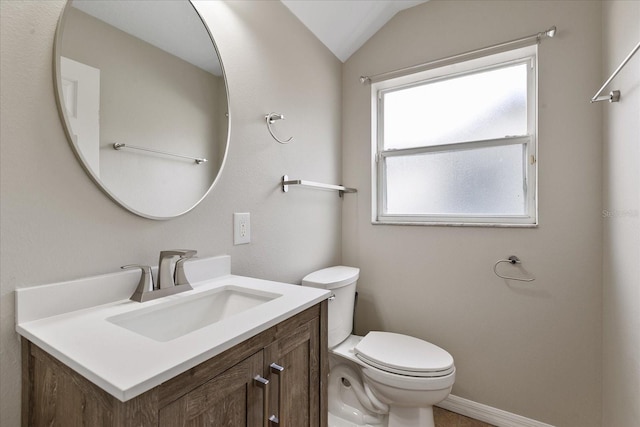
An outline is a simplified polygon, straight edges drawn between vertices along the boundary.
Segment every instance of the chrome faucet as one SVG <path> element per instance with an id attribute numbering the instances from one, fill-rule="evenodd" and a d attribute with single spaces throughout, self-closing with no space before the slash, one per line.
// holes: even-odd
<path id="1" fill-rule="evenodd" d="M 153 277 L 151 271 L 151 267 L 142 265 L 126 265 L 121 267 L 122 269 L 139 268 L 143 271 L 137 287 L 130 299 L 139 302 L 143 302 L 193 289 L 188 281 L 184 271 L 184 263 L 196 255 L 197 251 L 193 250 L 168 250 L 160 252 L 158 271 L 158 280 L 154 283 Z M 175 256 L 180 258 L 176 261 L 173 275 L 171 272 L 171 261 Z"/>
<path id="2" fill-rule="evenodd" d="M 158 266 L 158 289 L 164 289 L 171 288 L 175 286 L 188 286 L 190 290 L 191 287 L 184 273 L 184 262 L 196 255 L 197 251 L 193 250 L 174 250 L 161 251 L 160 254 Z M 176 256 L 181 257 L 176 263 L 173 276 L 171 272 L 171 260 Z"/>

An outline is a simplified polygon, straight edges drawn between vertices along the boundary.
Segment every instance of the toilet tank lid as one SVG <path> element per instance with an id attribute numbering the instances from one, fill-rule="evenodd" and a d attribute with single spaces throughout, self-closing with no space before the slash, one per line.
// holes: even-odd
<path id="1" fill-rule="evenodd" d="M 345 266 L 335 266 L 313 272 L 309 274 L 302 279 L 302 285 L 304 286 L 327 289 L 329 290 L 345 286 L 353 283 L 359 278 L 359 269 L 357 268 Z"/>

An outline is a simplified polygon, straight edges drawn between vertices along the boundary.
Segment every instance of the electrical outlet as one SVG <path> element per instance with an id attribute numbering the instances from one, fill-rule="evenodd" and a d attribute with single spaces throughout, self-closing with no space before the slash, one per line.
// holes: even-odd
<path id="1" fill-rule="evenodd" d="M 250 213 L 234 213 L 234 245 L 246 244 L 250 243 L 250 235 L 251 237 L 250 228 Z"/>

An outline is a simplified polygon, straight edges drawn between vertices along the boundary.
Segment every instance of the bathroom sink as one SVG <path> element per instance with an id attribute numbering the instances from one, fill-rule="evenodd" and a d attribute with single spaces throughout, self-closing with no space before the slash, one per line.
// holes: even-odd
<path id="1" fill-rule="evenodd" d="M 43 349 L 120 401 L 125 402 L 214 357 L 327 299 L 331 291 L 230 274 L 231 258 L 225 255 L 192 260 L 185 265 L 186 273 L 194 289 L 140 303 L 129 300 L 140 278 L 138 271 L 124 271 L 44 285 L 16 289 L 16 329 L 22 337 Z"/>
<path id="2" fill-rule="evenodd" d="M 169 301 L 147 308 L 143 308 L 108 318 L 106 320 L 116 325 L 156 341 L 164 342 L 172 340 L 265 303 L 281 296 L 281 294 L 267 292 L 231 285 L 208 292 L 183 297 L 176 300 Z"/>

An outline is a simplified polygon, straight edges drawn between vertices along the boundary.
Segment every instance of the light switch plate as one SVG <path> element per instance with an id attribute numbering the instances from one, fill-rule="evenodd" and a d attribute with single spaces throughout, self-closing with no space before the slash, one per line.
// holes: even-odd
<path id="1" fill-rule="evenodd" d="M 250 227 L 250 213 L 234 213 L 234 245 L 246 244 L 250 243 L 251 238 Z"/>

